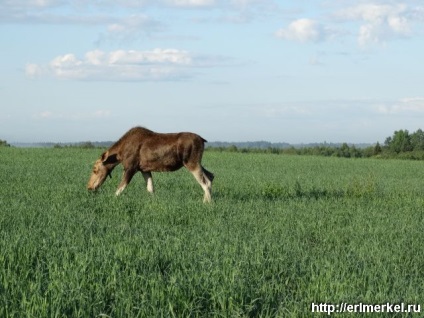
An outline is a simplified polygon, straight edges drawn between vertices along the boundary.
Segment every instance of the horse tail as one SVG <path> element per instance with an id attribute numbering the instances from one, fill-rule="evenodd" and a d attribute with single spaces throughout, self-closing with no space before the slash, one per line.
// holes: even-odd
<path id="1" fill-rule="evenodd" d="M 210 181 L 212 182 L 214 178 L 214 174 L 210 172 L 203 167 L 202 166 L 202 170 L 203 172 Z"/>

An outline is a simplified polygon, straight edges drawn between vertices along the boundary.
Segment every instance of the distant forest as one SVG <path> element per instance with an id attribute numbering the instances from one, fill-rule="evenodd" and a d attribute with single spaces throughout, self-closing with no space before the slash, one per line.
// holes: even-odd
<path id="1" fill-rule="evenodd" d="M 265 153 L 295 155 L 304 155 L 327 156 L 349 158 L 393 158 L 419 160 L 424 160 L 424 133 L 420 128 L 416 131 L 410 134 L 408 130 L 403 130 L 395 131 L 392 136 L 387 137 L 383 145 L 378 142 L 374 144 L 323 143 L 296 144 L 283 143 L 273 143 L 265 141 L 243 142 L 208 142 L 206 145 L 206 151 L 232 152 L 247 153 Z M 18 143 L 11 146 L 19 147 L 79 148 L 85 149 L 98 148 L 106 148 L 112 145 L 113 141 L 96 142 L 86 141 L 88 142 L 70 143 L 53 143 L 49 142 L 41 143 Z M 4 140 L 0 140 L 0 146 L 10 147 L 11 145 Z"/>
<path id="2" fill-rule="evenodd" d="M 368 158 L 372 157 L 379 158 L 393 158 L 417 160 L 424 160 L 424 133 L 420 128 L 415 132 L 411 133 L 407 130 L 403 130 L 395 131 L 392 136 L 387 137 L 383 145 L 378 142 L 372 145 L 368 144 L 353 144 L 343 143 L 339 144 L 331 143 L 323 143 L 299 145 L 293 145 L 281 143 L 275 144 L 263 142 L 253 143 L 246 143 L 251 147 L 247 147 L 245 143 L 222 143 L 222 146 L 218 143 L 212 143 L 206 150 L 213 151 L 226 151 L 248 153 L 266 153 L 296 155 L 304 155 L 327 156 L 349 158 Z"/>

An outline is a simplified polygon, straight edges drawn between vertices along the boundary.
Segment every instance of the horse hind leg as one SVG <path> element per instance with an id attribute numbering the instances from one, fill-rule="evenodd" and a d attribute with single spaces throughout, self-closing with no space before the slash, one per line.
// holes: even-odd
<path id="1" fill-rule="evenodd" d="M 202 167 L 201 166 L 193 170 L 191 170 L 191 172 L 204 191 L 204 195 L 203 202 L 207 203 L 211 202 L 211 189 L 213 177 L 213 174 L 208 171 Z"/>

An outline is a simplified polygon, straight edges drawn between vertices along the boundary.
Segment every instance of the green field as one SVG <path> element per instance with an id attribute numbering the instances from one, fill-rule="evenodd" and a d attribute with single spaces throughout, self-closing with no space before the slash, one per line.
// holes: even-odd
<path id="1" fill-rule="evenodd" d="M 97 193 L 88 193 L 86 186 L 92 166 L 102 150 L 0 148 L 0 317 L 301 317 L 328 316 L 311 312 L 311 303 L 358 303 L 375 304 L 388 303 L 421 304 L 421 314 L 368 313 L 359 317 L 422 317 L 424 310 L 424 163 L 415 161 L 360 159 L 347 159 L 260 154 L 205 152 L 203 165 L 215 174 L 212 204 L 202 204 L 203 192 L 190 173 L 183 169 L 173 173 L 153 173 L 156 195 L 148 195 L 141 173 L 136 176 L 119 198 L 114 195 L 122 170 L 117 168 Z"/>

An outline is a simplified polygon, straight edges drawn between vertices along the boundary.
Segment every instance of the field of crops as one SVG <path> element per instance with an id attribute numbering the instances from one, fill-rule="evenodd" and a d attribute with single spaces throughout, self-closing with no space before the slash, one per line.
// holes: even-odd
<path id="1" fill-rule="evenodd" d="M 327 316 L 311 313 L 311 303 L 400 303 L 424 305 L 424 162 L 360 159 L 346 159 L 259 154 L 205 152 L 203 165 L 215 174 L 212 204 L 202 204 L 203 192 L 190 173 L 183 169 L 173 173 L 153 173 L 156 195 L 148 194 L 141 174 L 136 176 L 119 198 L 113 196 L 123 171 L 117 168 L 97 193 L 88 193 L 86 185 L 93 163 L 102 150 L 0 148 L 0 317 L 296 317 Z M 360 317 L 419 317 L 420 314 L 384 314 L 368 313 Z"/>

